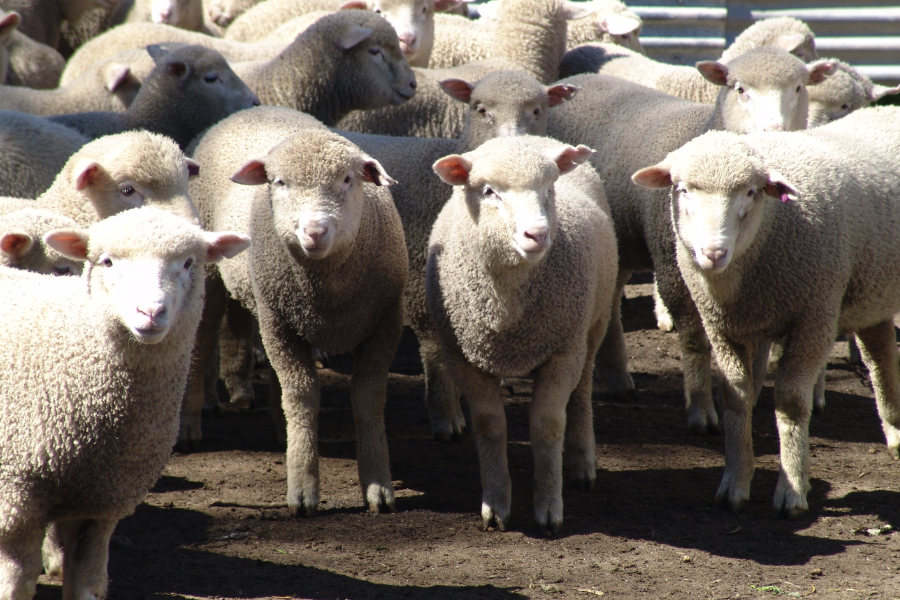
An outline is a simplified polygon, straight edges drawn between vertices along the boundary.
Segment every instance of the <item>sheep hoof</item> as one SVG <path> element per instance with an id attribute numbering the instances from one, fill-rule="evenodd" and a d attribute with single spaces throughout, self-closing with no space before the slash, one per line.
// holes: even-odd
<path id="1" fill-rule="evenodd" d="M 726 509 L 736 514 L 738 514 L 745 506 L 747 500 L 742 498 L 731 498 L 727 492 L 720 492 L 716 496 L 714 503 L 716 507 Z"/>
<path id="2" fill-rule="evenodd" d="M 824 414 L 825 410 L 825 398 L 824 397 L 820 398 L 814 398 L 813 407 L 813 413 L 818 415 Z"/>
<path id="3" fill-rule="evenodd" d="M 500 386 L 501 392 L 505 392 L 506 394 L 511 396 L 514 395 L 514 390 L 512 386 L 507 379 L 503 378 L 500 382 Z"/>
<path id="4" fill-rule="evenodd" d="M 317 511 L 317 506 L 307 506 L 303 504 L 299 504 L 295 506 L 291 506 L 289 503 L 289 509 L 291 516 L 296 518 L 303 517 L 314 517 Z"/>
<path id="5" fill-rule="evenodd" d="M 483 530 L 486 532 L 493 531 L 505 531 L 509 523 L 510 517 L 509 511 L 507 510 L 502 514 L 485 504 L 483 504 L 482 509 Z"/>
<path id="6" fill-rule="evenodd" d="M 189 454 L 193 452 L 198 452 L 200 449 L 200 439 L 179 439 L 175 447 L 176 452 L 184 454 Z"/>
<path id="7" fill-rule="evenodd" d="M 636 403 L 639 399 L 637 391 L 633 389 L 624 389 L 613 392 L 609 392 L 609 395 L 614 402 L 632 403 Z"/>
<path id="8" fill-rule="evenodd" d="M 441 428 L 433 431 L 433 435 L 436 440 L 443 443 L 459 442 L 468 435 L 468 431 L 467 426 L 463 423 L 456 427 Z"/>
<path id="9" fill-rule="evenodd" d="M 546 514 L 543 518 L 538 519 L 537 525 L 539 530 L 544 537 L 551 537 L 558 533 L 561 528 L 562 522 L 562 518 L 553 518 L 550 514 Z"/>
<path id="10" fill-rule="evenodd" d="M 369 512 L 373 514 L 378 514 L 383 511 L 388 512 L 396 512 L 395 498 L 391 487 L 386 487 L 377 483 L 372 483 L 367 488 L 364 499 L 368 506 Z"/>
<path id="11" fill-rule="evenodd" d="M 581 474 L 569 478 L 569 482 L 571 487 L 578 491 L 589 492 L 593 490 L 595 483 L 595 474 Z"/>

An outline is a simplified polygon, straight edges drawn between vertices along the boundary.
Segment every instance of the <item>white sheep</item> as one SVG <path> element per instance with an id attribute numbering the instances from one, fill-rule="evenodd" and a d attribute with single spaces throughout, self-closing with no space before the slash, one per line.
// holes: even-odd
<path id="1" fill-rule="evenodd" d="M 76 25 L 92 8 L 100 6 L 111 9 L 116 2 L 108 0 L 4 0 L 3 8 L 8 11 L 16 11 L 22 18 L 22 23 L 19 30 L 30 38 L 55 49 L 59 47 L 61 39 L 61 26 L 64 20 Z"/>
<path id="2" fill-rule="evenodd" d="M 16 111 L 0 111 L 0 190 L 0 195 L 22 198 L 36 198 L 50 187 L 70 156 L 89 141 L 87 137 L 72 129 L 49 121 L 45 118 Z"/>
<path id="3" fill-rule="evenodd" d="M 430 238 L 426 276 L 426 302 L 433 320 L 446 368 L 469 403 L 481 470 L 483 524 L 504 530 L 510 519 L 511 488 L 506 457 L 506 422 L 499 387 L 500 377 L 533 375 L 534 385 L 529 413 L 530 438 L 535 460 L 534 512 L 538 527 L 547 535 L 557 532 L 563 521 L 562 493 L 564 446 L 566 475 L 580 487 L 590 489 L 595 479 L 596 464 L 591 401 L 593 358 L 608 327 L 618 267 L 615 234 L 600 179 L 589 165 L 579 167 L 592 153 L 586 146 L 572 147 L 548 138 L 524 136 L 491 139 L 472 152 L 447 156 L 434 163 L 434 171 L 455 191 L 437 218 Z"/>
<path id="4" fill-rule="evenodd" d="M 561 0 L 511 0 L 500 7 L 505 11 L 497 26 L 496 53 L 494 58 L 445 69 L 429 69 L 413 68 L 417 82 L 416 96 L 404 105 L 348 115 L 338 125 L 341 129 L 366 133 L 400 136 L 459 138 L 467 118 L 465 107 L 449 98 L 440 87 L 440 82 L 447 79 L 480 80 L 493 71 L 517 69 L 524 71 L 546 85 L 556 80 L 559 61 L 565 51 L 566 22 L 590 11 L 579 4 Z"/>
<path id="5" fill-rule="evenodd" d="M 74 274 L 81 275 L 82 263 L 65 256 L 45 244 L 43 235 L 54 229 L 77 227 L 74 220 L 45 210 L 30 208 L 0 216 L 0 266 L 21 269 L 38 273 L 60 275 Z"/>
<path id="6" fill-rule="evenodd" d="M 147 50 L 157 63 L 157 67 L 148 75 L 131 105 L 125 112 L 100 112 L 80 113 L 51 117 L 51 121 L 67 126 L 93 139 L 134 129 L 142 129 L 166 135 L 184 148 L 202 131 L 230 114 L 260 104 L 259 99 L 235 73 L 219 53 L 200 46 L 186 46 L 170 52 L 158 46 L 149 46 Z"/>
<path id="7" fill-rule="evenodd" d="M 169 25 L 190 31 L 194 31 L 214 35 L 216 33 L 206 26 L 204 18 L 203 0 L 119 0 L 108 21 L 108 26 L 113 27 L 122 23 L 149 22 Z"/>
<path id="8" fill-rule="evenodd" d="M 794 55 L 804 62 L 812 62 L 819 58 L 815 48 L 815 35 L 806 23 L 793 17 L 774 17 L 755 22 L 736 37 L 733 43 L 724 50 L 720 60 L 727 62 L 753 48 L 764 46 L 775 46 L 785 50 Z"/>
<path id="9" fill-rule="evenodd" d="M 900 112 L 894 107 L 861 110 L 837 122 L 804 132 L 739 136 L 723 132 L 708 133 L 669 154 L 661 163 L 635 172 L 634 181 L 644 186 L 667 189 L 673 185 L 671 217 L 676 239 L 675 259 L 702 318 L 724 377 L 723 392 L 726 468 L 716 499 L 736 511 L 747 503 L 754 466 L 750 420 L 757 376 L 754 363 L 758 347 L 786 336 L 775 379 L 776 418 L 781 445 L 781 469 L 773 504 L 779 513 L 794 517 L 807 511 L 810 462 L 808 432 L 814 386 L 839 331 L 856 332 L 870 373 L 889 453 L 897 460 L 900 447 L 900 376 L 892 315 L 900 311 L 900 266 L 895 258 L 900 250 L 900 178 L 895 165 L 900 146 Z"/>
<path id="10" fill-rule="evenodd" d="M 258 315 L 263 344 L 275 372 L 271 406 L 287 435 L 287 503 L 292 512 L 312 514 L 319 504 L 317 429 L 320 389 L 311 351 L 314 347 L 333 354 L 353 352 L 356 360 L 350 392 L 357 432 L 360 487 L 370 511 L 394 508 L 383 415 L 388 369 L 402 331 L 402 295 L 408 271 L 402 224 L 386 186 L 394 183 L 379 164 L 345 139 L 318 126 L 291 135 L 275 109 L 262 107 L 238 113 L 214 126 L 201 139 L 193 156 L 205 163 L 204 178 L 190 188 L 206 227 L 215 229 L 228 222 L 248 228 L 255 242 L 247 260 L 225 265 L 219 271 L 230 296 Z M 198 351 L 208 350 L 209 333 L 215 331 L 219 319 L 210 319 L 209 301 L 197 342 Z M 202 405 L 202 383 L 205 357 L 195 361 L 188 393 L 198 390 Z"/>
<path id="11" fill-rule="evenodd" d="M 24 208 L 43 208 L 71 218 L 83 227 L 122 211 L 148 204 L 168 211 L 188 220 L 198 221 L 196 211 L 188 195 L 188 177 L 199 174 L 199 167 L 195 161 L 185 157 L 177 145 L 167 137 L 144 131 L 133 131 L 103 137 L 86 144 L 69 158 L 49 189 L 34 200 L 17 198 L 0 198 L 0 215 Z"/>
<path id="12" fill-rule="evenodd" d="M 428 68 L 435 34 L 435 14 L 451 10 L 470 0 L 268 0 L 253 7 L 232 23 L 225 32 L 225 38 L 242 41 L 262 41 L 283 22 L 297 16 L 316 11 L 334 11 L 340 9 L 359 9 L 372 11 L 382 15 L 395 28 L 401 43 L 401 47 L 410 65 Z"/>
<path id="13" fill-rule="evenodd" d="M 0 399 L 4 414 L 0 431 L 0 597 L 31 598 L 42 566 L 41 547 L 48 525 L 58 546 L 47 571 L 62 571 L 65 598 L 102 598 L 106 595 L 108 542 L 118 520 L 132 513 L 154 484 L 171 453 L 196 329 L 202 312 L 204 265 L 236 254 L 249 245 L 249 237 L 234 232 L 208 233 L 176 216 L 150 207 L 125 212 L 94 225 L 90 230 L 56 229 L 45 235 L 44 243 L 70 258 L 88 263 L 82 278 L 51 277 L 9 269 L 0 270 L 0 340 L 0 360 L 9 367 L 0 371 Z"/>
<path id="14" fill-rule="evenodd" d="M 875 84 L 867 77 L 846 63 L 835 59 L 827 59 L 837 65 L 837 71 L 820 84 L 810 88 L 809 126 L 814 127 L 826 124 L 842 117 L 858 109 L 866 107 L 885 96 L 900 93 L 900 86 L 891 87 Z"/>
<path id="15" fill-rule="evenodd" d="M 547 134 L 570 144 L 581 143 L 597 148 L 591 160 L 603 180 L 615 221 L 621 263 L 619 285 L 622 289 L 632 271 L 655 270 L 660 294 L 675 320 L 681 346 L 688 425 L 693 432 L 718 431 L 718 417 L 713 403 L 709 345 L 697 312 L 672 258 L 674 244 L 665 206 L 657 194 L 634 187 L 629 175 L 648 162 L 662 159 L 669 152 L 710 129 L 724 129 L 741 133 L 766 130 L 796 130 L 806 128 L 808 86 L 820 82 L 837 67 L 827 61 L 808 66 L 783 50 L 765 46 L 749 51 L 728 65 L 710 61 L 703 64 L 705 74 L 720 85 L 720 98 L 715 106 L 688 101 L 617 78 L 599 75 L 581 75 L 560 81 L 579 87 L 578 96 L 550 114 Z M 628 357 L 620 321 L 614 319 L 598 356 L 597 377 L 605 381 L 609 392 L 626 397 L 634 396 L 634 385 L 627 371 Z"/>
<path id="16" fill-rule="evenodd" d="M 0 83 L 5 82 L 9 66 L 10 58 L 10 52 L 9 47 L 11 44 L 17 28 L 21 22 L 21 18 L 18 13 L 5 11 L 0 8 Z"/>

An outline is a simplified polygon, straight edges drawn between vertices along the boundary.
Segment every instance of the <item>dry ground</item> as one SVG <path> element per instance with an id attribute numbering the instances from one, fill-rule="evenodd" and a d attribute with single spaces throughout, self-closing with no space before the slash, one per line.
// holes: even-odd
<path id="1" fill-rule="evenodd" d="M 594 397 L 598 468 L 596 489 L 590 493 L 565 490 L 566 521 L 560 535 L 542 539 L 532 526 L 531 491 L 532 462 L 527 437 L 528 380 L 514 380 L 516 394 L 508 400 L 514 523 L 511 532 L 484 532 L 479 529 L 480 491 L 476 452 L 471 438 L 452 445 L 433 442 L 422 400 L 423 383 L 414 338 L 405 335 L 389 382 L 386 418 L 398 510 L 395 514 L 367 515 L 357 483 L 347 364 L 339 360 L 321 374 L 325 382 L 320 430 L 322 504 L 318 517 L 293 519 L 283 506 L 286 469 L 265 410 L 225 406 L 220 417 L 205 424 L 204 452 L 174 456 L 158 484 L 133 516 L 120 522 L 110 550 L 110 599 L 168 599 L 273 598 L 438 600 L 472 598 L 692 599 L 798 597 L 817 599 L 900 599 L 900 472 L 900 465 L 888 457 L 865 373 L 846 365 L 844 344 L 838 344 L 829 365 L 826 414 L 814 417 L 811 425 L 812 467 L 811 514 L 800 521 L 776 520 L 769 505 L 777 479 L 778 451 L 771 386 L 766 388 L 753 417 L 757 466 L 750 507 L 739 516 L 710 507 L 723 468 L 723 438 L 690 436 L 685 425 L 677 336 L 656 331 L 647 277 L 628 287 L 625 323 L 639 397 L 636 403 L 614 402 L 599 392 Z M 42 575 L 37 599 L 61 599 L 59 583 Z M 259 384 L 258 395 L 266 402 L 266 386 Z"/>

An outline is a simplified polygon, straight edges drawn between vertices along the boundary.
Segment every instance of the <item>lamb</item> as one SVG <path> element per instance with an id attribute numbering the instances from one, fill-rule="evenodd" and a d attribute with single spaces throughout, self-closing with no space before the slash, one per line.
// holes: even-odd
<path id="1" fill-rule="evenodd" d="M 435 35 L 434 48 L 429 66 L 433 68 L 447 68 L 466 64 L 475 61 L 490 58 L 496 55 L 499 35 L 522 35 L 519 31 L 504 33 L 504 28 L 499 26 L 499 19 L 517 16 L 514 11 L 523 9 L 521 3 L 512 10 L 504 10 L 507 0 L 491 9 L 492 18 L 473 21 L 463 17 L 448 15 L 436 15 L 435 20 Z M 636 33 L 641 27 L 641 20 L 631 12 L 634 18 L 612 14 L 626 7 L 617 1 L 594 0 L 591 4 L 592 10 L 573 22 L 568 29 L 568 46 L 573 44 L 573 37 L 583 41 L 574 42 L 578 44 L 594 41 L 605 41 L 622 44 L 639 52 L 643 52 Z M 525 21 L 532 15 L 524 13 Z M 554 23 L 555 27 L 562 23 Z"/>
<path id="2" fill-rule="evenodd" d="M 61 254 L 46 244 L 43 239 L 43 235 L 54 229 L 73 228 L 78 225 L 71 219 L 42 209 L 26 209 L 5 215 L 0 215 L 0 272 L 3 267 L 20 269 L 43 274 L 54 275 L 81 274 L 83 264 Z"/>
<path id="3" fill-rule="evenodd" d="M 132 103 L 142 82 L 136 78 L 129 64 L 116 59 L 97 64 L 77 78 L 54 89 L 34 89 L 0 84 L 0 106 L 5 110 L 16 110 L 36 115 L 47 116 L 77 112 L 100 111 L 109 111 L 122 112 Z M 128 57 L 134 57 L 134 53 L 130 53 Z"/>
<path id="4" fill-rule="evenodd" d="M 875 84 L 868 78 L 846 63 L 835 59 L 827 59 L 837 65 L 837 71 L 822 83 L 810 88 L 809 126 L 814 127 L 832 122 L 856 110 L 863 108 L 887 95 L 900 93 L 900 86 L 889 87 Z"/>
<path id="5" fill-rule="evenodd" d="M 655 270 L 659 291 L 677 326 L 682 355 L 688 425 L 693 432 L 719 431 L 718 419 L 712 399 L 709 345 L 697 312 L 673 261 L 674 244 L 665 205 L 658 195 L 634 187 L 629 176 L 646 163 L 661 160 L 670 151 L 710 129 L 724 129 L 741 133 L 765 130 L 796 130 L 806 128 L 808 86 L 820 83 L 837 66 L 827 61 L 808 66 L 784 51 L 770 46 L 751 50 L 728 65 L 713 62 L 703 63 L 703 71 L 722 86 L 717 106 L 694 103 L 614 77 L 584 74 L 561 81 L 581 89 L 574 100 L 549 114 L 548 134 L 567 143 L 593 145 L 597 150 L 591 160 L 603 180 L 616 226 L 620 260 L 620 290 L 633 271 Z M 597 375 L 606 381 L 612 393 L 627 397 L 634 395 L 634 385 L 627 371 L 627 355 L 621 324 L 614 320 L 598 356 Z M 765 90 L 775 92 L 767 100 Z"/>
<path id="6" fill-rule="evenodd" d="M 455 191 L 436 220 L 429 242 L 426 276 L 426 301 L 440 344 L 441 354 L 453 380 L 469 401 L 482 476 L 482 518 L 484 525 L 505 529 L 510 519 L 511 490 L 506 455 L 506 425 L 499 385 L 500 377 L 534 375 L 534 388 L 529 415 L 530 436 L 535 462 L 534 516 L 541 531 L 550 536 L 562 525 L 563 446 L 568 477 L 582 488 L 591 489 L 595 478 L 596 463 L 591 402 L 592 361 L 609 324 L 618 263 L 614 229 L 599 176 L 588 165 L 579 167 L 593 152 L 585 146 L 572 147 L 550 139 L 526 136 L 489 140 L 473 152 L 446 156 L 435 163 L 434 170 Z"/>
<path id="7" fill-rule="evenodd" d="M 113 27 L 122 23 L 149 22 L 169 25 L 190 31 L 194 31 L 211 35 L 216 33 L 205 25 L 203 5 L 202 0 L 119 0 L 108 21 L 108 26 Z"/>
<path id="8" fill-rule="evenodd" d="M 48 121 L 44 118 L 15 111 L 0 111 L 0 195 L 22 198 L 36 198 L 50 187 L 70 156 L 89 141 L 87 137 L 67 127 Z"/>
<path id="9" fill-rule="evenodd" d="M 381 14 L 396 30 L 405 56 L 412 66 L 428 67 L 435 35 L 435 13 L 449 11 L 469 0 L 268 0 L 253 7 L 233 22 L 224 35 L 228 39 L 250 42 L 261 41 L 281 23 L 291 18 L 315 11 L 333 11 L 347 8 L 368 10 Z"/>
<path id="10" fill-rule="evenodd" d="M 235 19 L 252 7 L 259 3 L 259 0 L 210 0 L 204 3 L 207 15 L 211 21 L 221 28 L 228 28 Z"/>
<path id="11" fill-rule="evenodd" d="M 52 230 L 43 241 L 71 259 L 88 263 L 82 278 L 50 277 L 5 268 L 0 275 L 0 314 L 3 364 L 13 366 L 0 372 L 0 400 L 4 408 L 0 453 L 0 595 L 6 598 L 32 598 L 42 565 L 41 545 L 49 525 L 53 541 L 62 542 L 53 553 L 62 563 L 48 565 L 48 571 L 62 570 L 66 598 L 105 598 L 109 539 L 118 520 L 132 513 L 156 481 L 171 452 L 195 334 L 202 310 L 204 265 L 235 255 L 250 244 L 247 235 L 230 232 L 208 233 L 174 215 L 149 207 L 128 211 L 94 225 L 89 231 L 70 228 Z"/>
<path id="12" fill-rule="evenodd" d="M 775 46 L 783 49 L 796 56 L 804 62 L 812 62 L 819 58 L 815 48 L 815 36 L 807 24 L 800 20 L 792 17 L 775 17 L 758 21 L 743 31 L 723 53 L 720 60 L 726 63 L 753 48 L 764 46 Z"/>
<path id="13" fill-rule="evenodd" d="M 9 65 L 10 56 L 9 47 L 13 39 L 14 34 L 21 21 L 20 16 L 16 12 L 7 13 L 0 9 L 0 82 L 4 82 L 6 78 Z"/>
<path id="14" fill-rule="evenodd" d="M 15 30 L 12 35 L 8 46 L 9 58 L 9 67 L 5 80 L 0 80 L 1 83 L 38 89 L 52 89 L 58 86 L 60 77 L 65 67 L 65 59 L 58 51 L 45 44 L 40 43 Z"/>
<path id="15" fill-rule="evenodd" d="M 19 30 L 30 38 L 55 49 L 59 47 L 61 40 L 61 26 L 64 20 L 72 24 L 78 23 L 93 7 L 100 6 L 111 8 L 115 2 L 108 0 L 4 0 L 3 9 L 17 12 L 22 18 L 22 23 Z"/>
<path id="16" fill-rule="evenodd" d="M 236 114 L 211 128 L 200 141 L 193 156 L 205 163 L 205 177 L 190 188 L 207 228 L 217 228 L 228 222 L 248 228 L 255 241 L 248 259 L 219 270 L 229 295 L 258 316 L 262 341 L 277 378 L 275 389 L 281 388 L 281 428 L 287 428 L 287 502 L 292 513 L 314 514 L 319 502 L 317 419 L 320 390 L 311 348 L 335 354 L 354 352 L 356 364 L 350 390 L 357 430 L 359 477 L 364 501 L 373 512 L 394 507 L 383 418 L 388 369 L 400 337 L 402 326 L 402 296 L 408 270 L 402 225 L 386 186 L 394 183 L 378 162 L 341 137 L 318 126 L 292 135 L 278 121 L 263 118 L 274 110 L 263 107 Z M 210 319 L 210 296 L 201 329 L 188 394 L 199 391 L 200 398 L 210 331 L 214 331 L 219 318 Z"/>
<path id="17" fill-rule="evenodd" d="M 808 432 L 813 387 L 839 331 L 856 331 L 870 373 L 889 453 L 896 460 L 900 446 L 900 378 L 892 317 L 900 310 L 900 267 L 895 259 L 900 248 L 900 216 L 896 199 L 900 189 L 900 179 L 895 164 L 900 145 L 900 113 L 893 107 L 861 110 L 843 119 L 808 132 L 738 136 L 721 132 L 709 133 L 670 153 L 661 163 L 635 173 L 635 182 L 654 188 L 673 187 L 671 215 L 675 232 L 677 265 L 697 305 L 724 376 L 723 390 L 726 468 L 716 501 L 738 511 L 748 500 L 754 460 L 749 416 L 755 391 L 754 355 L 757 347 L 785 335 L 787 339 L 775 377 L 776 417 L 781 445 L 781 470 L 773 501 L 778 513 L 793 517 L 807 512 L 810 462 Z"/>
<path id="18" fill-rule="evenodd" d="M 135 129 L 143 129 L 166 135 L 171 138 L 183 149 L 202 131 L 230 114 L 260 104 L 259 99 L 234 73 L 220 53 L 200 46 L 186 46 L 171 52 L 157 46 L 150 46 L 146 49 L 158 64 L 145 81 L 131 106 L 124 113 L 108 112 L 82 113 L 52 117 L 50 120 L 72 128 L 94 139 L 102 136 Z"/>
<path id="19" fill-rule="evenodd" d="M 100 138 L 87 144 L 70 157 L 50 188 L 35 200 L 12 198 L 0 198 L 0 215 L 29 207 L 46 209 L 71 218 L 80 226 L 84 227 L 122 211 L 148 204 L 173 213 L 187 220 L 200 221 L 188 194 L 188 177 L 200 173 L 196 162 L 185 157 L 176 144 L 164 136 L 144 131 L 132 131 Z"/>
<path id="20" fill-rule="evenodd" d="M 450 99 L 441 88 L 439 82 L 446 79 L 479 80 L 493 71 L 516 69 L 523 70 L 545 84 L 556 80 L 559 61 L 565 50 L 566 21 L 590 12 L 577 4 L 561 0 L 510 0 L 501 6 L 504 13 L 498 26 L 497 57 L 447 69 L 413 69 L 418 83 L 416 97 L 404 106 L 351 114 L 337 125 L 343 130 L 397 136 L 437 137 L 457 138 L 461 135 L 466 115 L 465 107 Z"/>

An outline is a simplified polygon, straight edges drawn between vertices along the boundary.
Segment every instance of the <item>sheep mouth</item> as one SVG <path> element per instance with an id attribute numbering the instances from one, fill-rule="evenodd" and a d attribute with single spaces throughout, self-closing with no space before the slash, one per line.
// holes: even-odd
<path id="1" fill-rule="evenodd" d="M 150 325 L 146 327 L 133 327 L 132 330 L 135 336 L 139 342 L 147 344 L 154 344 L 160 342 L 166 335 L 168 331 L 168 327 Z"/>
<path id="2" fill-rule="evenodd" d="M 404 103 L 411 99 L 414 96 L 415 92 L 411 92 L 407 93 L 395 90 L 394 93 L 395 95 L 393 103 L 395 105 L 399 105 Z"/>

